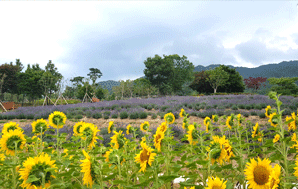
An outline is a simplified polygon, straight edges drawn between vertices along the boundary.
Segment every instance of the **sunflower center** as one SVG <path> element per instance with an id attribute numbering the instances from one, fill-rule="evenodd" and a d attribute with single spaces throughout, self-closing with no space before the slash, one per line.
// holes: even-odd
<path id="1" fill-rule="evenodd" d="M 90 144 L 92 140 L 93 136 L 92 137 L 93 133 L 93 130 L 92 132 L 91 128 L 88 127 L 84 129 L 83 134 L 86 136 L 86 140 L 87 144 Z"/>
<path id="2" fill-rule="evenodd" d="M 148 151 L 145 149 L 144 148 L 140 156 L 141 163 L 142 162 L 150 160 L 149 159 Z"/>
<path id="3" fill-rule="evenodd" d="M 222 187 L 220 186 L 212 186 L 212 189 L 222 189 Z"/>
<path id="4" fill-rule="evenodd" d="M 41 133 L 41 132 L 45 132 L 46 131 L 46 127 L 45 123 L 40 122 L 38 123 L 37 123 L 35 128 L 36 132 Z"/>
<path id="5" fill-rule="evenodd" d="M 53 118 L 53 120 L 52 120 L 55 125 L 58 125 L 59 122 L 59 126 L 62 125 L 63 125 L 63 117 L 62 117 L 59 115 L 54 115 Z"/>
<path id="6" fill-rule="evenodd" d="M 80 129 L 82 126 L 83 125 L 79 125 L 76 130 L 78 134 L 79 132 L 80 134 Z"/>
<path id="7" fill-rule="evenodd" d="M 15 142 L 17 142 L 17 148 L 18 150 L 21 144 L 21 140 L 20 142 L 21 138 L 18 136 L 14 135 L 12 136 L 11 137 L 7 139 L 6 145 L 9 150 L 15 150 Z"/>
<path id="8" fill-rule="evenodd" d="M 268 182 L 269 178 L 269 171 L 265 168 L 267 167 L 261 166 L 259 166 L 259 165 L 255 167 L 253 173 L 254 177 L 254 181 L 259 185 L 264 185 Z"/>

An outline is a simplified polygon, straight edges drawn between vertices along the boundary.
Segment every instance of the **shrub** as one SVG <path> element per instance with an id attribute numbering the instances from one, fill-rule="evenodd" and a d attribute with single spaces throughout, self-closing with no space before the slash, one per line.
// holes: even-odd
<path id="1" fill-rule="evenodd" d="M 233 110 L 238 110 L 238 109 L 237 105 L 234 105 L 230 108 Z"/>
<path id="2" fill-rule="evenodd" d="M 116 113 L 114 114 L 112 114 L 111 117 L 115 119 L 118 118 L 118 114 Z"/>
<path id="3" fill-rule="evenodd" d="M 246 110 L 248 110 L 252 109 L 252 106 L 249 104 L 248 103 L 245 107 Z"/>
<path id="4" fill-rule="evenodd" d="M 104 115 L 104 119 L 109 119 L 109 115 Z"/>
<path id="5" fill-rule="evenodd" d="M 261 112 L 257 115 L 261 118 L 265 118 L 265 116 L 266 118 L 265 113 Z"/>
<path id="6" fill-rule="evenodd" d="M 252 111 L 251 110 L 250 115 L 254 116 L 258 115 L 256 111 Z"/>
<path id="7" fill-rule="evenodd" d="M 105 111 L 104 114 L 109 116 L 111 113 L 110 111 Z"/>
<path id="8" fill-rule="evenodd" d="M 249 113 L 247 112 L 245 112 L 241 114 L 244 115 L 242 116 L 249 117 Z"/>
<path id="9" fill-rule="evenodd" d="M 154 112 L 151 116 L 152 119 L 156 119 L 157 117 L 157 116 Z"/>
<path id="10" fill-rule="evenodd" d="M 139 116 L 137 112 L 134 112 L 130 114 L 129 117 L 131 119 L 138 119 Z"/>
<path id="11" fill-rule="evenodd" d="M 170 107 L 167 105 L 166 106 L 162 106 L 161 108 L 161 112 L 162 110 L 163 112 L 168 108 Z"/>
<path id="12" fill-rule="evenodd" d="M 147 108 L 148 110 L 152 110 L 152 105 L 148 105 Z"/>
<path id="13" fill-rule="evenodd" d="M 245 105 L 243 104 L 239 104 L 238 107 L 240 109 L 245 109 Z"/>
<path id="14" fill-rule="evenodd" d="M 206 108 L 206 110 L 211 109 L 213 107 L 209 105 L 207 105 Z"/>
<path id="15" fill-rule="evenodd" d="M 125 111 L 124 111 L 120 113 L 120 117 L 121 119 L 125 119 L 128 118 L 128 113 Z"/>
<path id="16" fill-rule="evenodd" d="M 95 112 L 97 113 L 93 113 L 92 116 L 95 120 L 96 119 L 102 118 L 102 114 L 99 112 Z"/>
<path id="17" fill-rule="evenodd" d="M 168 113 L 172 113 L 174 111 L 171 109 L 169 109 L 165 112 Z"/>
<path id="18" fill-rule="evenodd" d="M 115 109 L 118 111 L 121 111 L 121 108 L 120 107 Z"/>
<path id="19" fill-rule="evenodd" d="M 147 117 L 147 113 L 146 112 L 142 112 L 139 114 L 139 118 L 142 119 L 146 119 Z"/>
<path id="20" fill-rule="evenodd" d="M 283 117 L 285 115 L 291 115 L 292 111 L 290 109 L 286 108 L 284 112 L 282 112 Z"/>
<path id="21" fill-rule="evenodd" d="M 82 119 L 83 117 L 83 115 L 77 115 L 76 114 L 75 119 Z"/>
<path id="22" fill-rule="evenodd" d="M 86 113 L 86 117 L 89 118 L 93 117 L 92 116 L 92 115 L 91 111 L 87 111 Z"/>
<path id="23" fill-rule="evenodd" d="M 216 104 L 214 104 L 213 107 L 215 109 L 219 106 Z"/>
<path id="24" fill-rule="evenodd" d="M 111 106 L 111 109 L 114 110 L 116 108 L 120 106 L 117 104 L 115 104 Z"/>
<path id="25" fill-rule="evenodd" d="M 262 110 L 262 108 L 261 104 L 256 104 L 255 107 L 255 109 Z"/>
<path id="26" fill-rule="evenodd" d="M 32 114 L 28 114 L 26 117 L 26 119 L 34 119 L 34 115 Z"/>

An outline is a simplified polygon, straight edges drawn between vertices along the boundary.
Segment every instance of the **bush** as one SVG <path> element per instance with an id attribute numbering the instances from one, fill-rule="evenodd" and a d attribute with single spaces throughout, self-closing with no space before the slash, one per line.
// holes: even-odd
<path id="1" fill-rule="evenodd" d="M 121 119 L 125 119 L 128 118 L 128 113 L 125 111 L 124 111 L 120 113 L 120 117 Z"/>
<path id="2" fill-rule="evenodd" d="M 245 105 L 243 104 L 239 104 L 238 107 L 240 109 L 245 109 Z"/>
<path id="3" fill-rule="evenodd" d="M 117 104 L 115 104 L 111 106 L 111 109 L 114 110 L 116 108 L 120 106 Z"/>
<path id="4" fill-rule="evenodd" d="M 255 107 L 255 109 L 262 110 L 262 108 L 261 104 L 256 104 Z"/>
<path id="5" fill-rule="evenodd" d="M 148 110 L 152 110 L 152 105 L 148 105 L 147 108 Z"/>
<path id="6" fill-rule="evenodd" d="M 34 115 L 32 114 L 28 114 L 26 117 L 26 119 L 34 119 Z"/>
<path id="7" fill-rule="evenodd" d="M 247 112 L 245 112 L 244 111 L 243 116 L 248 117 L 249 117 L 249 113 Z"/>
<path id="8" fill-rule="evenodd" d="M 248 103 L 245 107 L 246 110 L 248 110 L 252 109 L 252 106 L 249 104 Z"/>
<path id="9" fill-rule="evenodd" d="M 156 119 L 157 117 L 157 116 L 154 112 L 151 116 L 152 119 Z"/>
<path id="10" fill-rule="evenodd" d="M 258 115 L 256 111 L 252 111 L 251 110 L 250 115 L 254 116 Z"/>
<path id="11" fill-rule="evenodd" d="M 234 105 L 230 108 L 233 110 L 238 110 L 238 109 L 237 105 Z"/>
<path id="12" fill-rule="evenodd" d="M 261 112 L 257 115 L 261 118 L 265 118 L 265 116 L 266 118 L 265 113 Z"/>
<path id="13" fill-rule="evenodd" d="M 109 116 L 111 113 L 110 111 L 105 111 L 104 114 Z"/>
<path id="14" fill-rule="evenodd" d="M 93 117 L 92 116 L 92 115 L 91 111 L 87 111 L 86 113 L 86 117 L 89 118 Z"/>
<path id="15" fill-rule="evenodd" d="M 82 119 L 84 117 L 81 115 L 77 115 L 76 114 L 75 119 Z"/>
<path id="16" fill-rule="evenodd" d="M 94 113 L 92 114 L 92 118 L 97 119 L 102 118 L 102 114 L 99 112 Z"/>
<path id="17" fill-rule="evenodd" d="M 211 109 L 213 107 L 209 105 L 207 105 L 206 108 L 206 110 Z"/>
<path id="18" fill-rule="evenodd" d="M 138 119 L 139 117 L 138 113 L 136 112 L 134 112 L 130 114 L 129 117 L 131 119 Z"/>
<path id="19" fill-rule="evenodd" d="M 118 118 L 118 114 L 116 112 L 114 115 L 113 113 L 111 117 L 115 119 Z"/>
<path id="20" fill-rule="evenodd" d="M 146 119 L 147 117 L 147 113 L 146 112 L 142 112 L 139 114 L 139 118 L 142 119 Z"/>
<path id="21" fill-rule="evenodd" d="M 166 106 L 162 106 L 161 109 L 162 113 L 163 112 L 168 108 L 171 107 L 167 105 Z"/>
<path id="22" fill-rule="evenodd" d="M 104 119 L 109 119 L 109 115 L 104 115 Z"/>

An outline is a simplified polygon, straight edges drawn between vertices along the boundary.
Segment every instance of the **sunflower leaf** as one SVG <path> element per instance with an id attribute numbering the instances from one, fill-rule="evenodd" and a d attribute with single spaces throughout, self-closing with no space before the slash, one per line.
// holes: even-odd
<path id="1" fill-rule="evenodd" d="M 40 180 L 39 178 L 38 178 L 34 175 L 30 175 L 27 180 L 26 183 L 30 183 Z"/>

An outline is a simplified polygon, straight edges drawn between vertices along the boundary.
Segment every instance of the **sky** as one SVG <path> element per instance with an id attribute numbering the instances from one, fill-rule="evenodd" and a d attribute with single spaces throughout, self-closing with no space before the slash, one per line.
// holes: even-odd
<path id="1" fill-rule="evenodd" d="M 145 67 L 144 61 L 149 57 L 177 54 L 182 57 L 184 54 L 194 66 L 207 66 L 211 64 L 221 64 L 252 68 L 271 63 L 278 63 L 283 61 L 298 60 L 298 1 L 159 1 L 155 0 L 149 1 L 137 1 L 17 1 L 0 1 L 0 64 L 15 62 L 18 58 L 25 67 L 23 71 L 27 68 L 27 64 L 39 64 L 42 69 L 51 60 L 63 76 L 65 85 L 71 85 L 70 79 L 77 76 L 87 77 L 90 68 L 98 68 L 102 73 L 102 77 L 96 81 L 118 80 L 133 80 L 143 76 Z"/>

